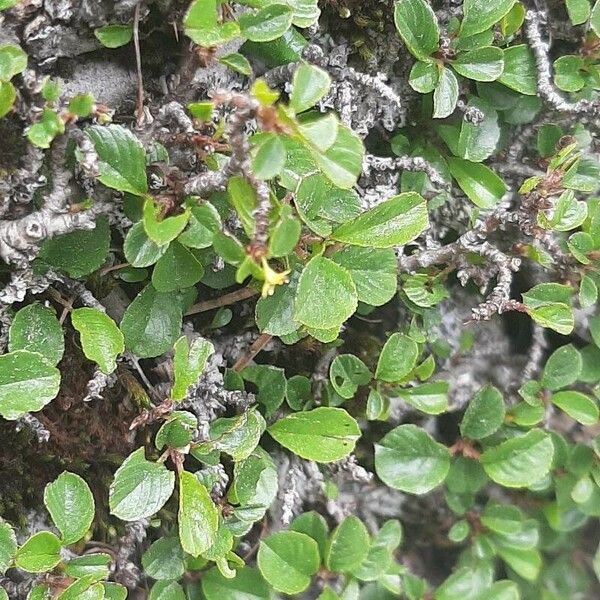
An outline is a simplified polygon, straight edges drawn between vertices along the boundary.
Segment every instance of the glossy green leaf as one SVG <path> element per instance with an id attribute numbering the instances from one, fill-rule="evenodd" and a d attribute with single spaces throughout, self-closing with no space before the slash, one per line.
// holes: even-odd
<path id="1" fill-rule="evenodd" d="M 370 371 L 360 359 L 352 354 L 342 354 L 335 357 L 330 366 L 329 374 L 332 385 L 338 394 L 345 399 L 349 399 L 353 397 L 359 386 L 368 384 L 372 377 Z"/>
<path id="2" fill-rule="evenodd" d="M 412 192 L 407 192 L 394 197 L 375 206 L 352 221 L 341 226 L 334 230 L 332 236 L 335 240 L 357 246 L 380 248 L 385 248 L 403 245 L 413 240 L 429 226 L 426 202 L 419 194 Z"/>
<path id="3" fill-rule="evenodd" d="M 534 429 L 521 436 L 512 438 L 486 450 L 481 456 L 481 462 L 488 476 L 497 483 L 506 487 L 528 487 L 543 478 L 548 472 L 551 466 L 554 452 L 554 448 L 551 437 L 546 433 L 538 429 Z"/>
<path id="4" fill-rule="evenodd" d="M 13 318 L 9 331 L 9 351 L 25 350 L 41 354 L 49 364 L 56 365 L 61 359 L 64 352 L 64 335 L 60 324 L 53 310 L 38 303 L 32 303 L 19 310 Z"/>
<path id="5" fill-rule="evenodd" d="M 509 47 L 504 50 L 504 70 L 502 75 L 497 80 L 504 85 L 522 94 L 533 96 L 537 95 L 537 71 L 533 54 L 531 50 L 528 46 L 523 44 Z"/>
<path id="6" fill-rule="evenodd" d="M 152 543 L 142 556 L 142 564 L 144 568 L 144 572 L 150 577 L 157 580 L 178 580 L 184 573 L 186 568 L 185 561 L 185 556 L 178 539 L 175 537 L 162 537 Z"/>
<path id="7" fill-rule="evenodd" d="M 94 30 L 94 34 L 101 43 L 104 46 L 108 48 L 117 48 L 127 44 L 133 39 L 133 27 L 130 25 L 116 25 L 107 25 Z"/>
<path id="8" fill-rule="evenodd" d="M 349 272 L 356 287 L 359 301 L 374 306 L 381 306 L 393 298 L 397 289 L 397 261 L 395 253 L 392 248 L 377 249 L 373 248 L 364 248 L 356 246 L 349 246 L 331 256 L 331 260 L 342 266 Z"/>
<path id="9" fill-rule="evenodd" d="M 279 174 L 284 166 L 286 158 L 285 146 L 277 134 L 268 134 L 257 147 L 253 160 L 253 170 L 254 174 L 258 179 L 267 180 L 272 178 Z"/>
<path id="10" fill-rule="evenodd" d="M 448 159 L 448 165 L 452 175 L 462 190 L 475 205 L 483 209 L 492 208 L 498 204 L 506 192 L 507 188 L 503 180 L 493 171 L 488 167 L 482 164 L 453 157 Z"/>
<path id="11" fill-rule="evenodd" d="M 76 556 L 65 563 L 65 574 L 71 577 L 79 578 L 92 576 L 94 580 L 98 581 L 107 578 L 110 572 L 109 568 L 113 558 L 109 554 L 103 553 L 91 553 L 80 556 Z"/>
<path id="12" fill-rule="evenodd" d="M 344 409 L 327 407 L 320 407 L 309 411 L 294 413 L 280 419 L 268 428 L 269 434 L 284 447 L 305 459 L 323 463 L 339 460 L 352 452 L 357 441 L 360 436 L 360 430 L 355 420 Z"/>
<path id="13" fill-rule="evenodd" d="M 290 97 L 290 107 L 297 113 L 302 112 L 315 105 L 329 90 L 331 83 L 331 79 L 327 72 L 320 68 L 309 64 L 301 64 L 295 71 L 292 83 L 292 91 Z"/>
<path id="14" fill-rule="evenodd" d="M 152 285 L 159 292 L 171 292 L 191 287 L 200 281 L 204 273 L 204 269 L 201 263 L 191 251 L 174 239 L 164 253 L 158 260 L 154 268 L 152 276 Z"/>
<path id="15" fill-rule="evenodd" d="M 0 118 L 4 117 L 4 116 L 10 112 L 16 100 L 17 95 L 16 90 L 13 84 L 9 82 L 0 82 Z"/>
<path id="16" fill-rule="evenodd" d="M 131 453 L 117 470 L 109 491 L 109 504 L 111 513 L 124 521 L 136 521 L 153 515 L 161 509 L 173 492 L 175 479 L 174 473 L 168 470 L 163 464 L 147 461 L 144 455 L 144 448 L 142 447 Z"/>
<path id="17" fill-rule="evenodd" d="M 181 336 L 174 345 L 174 359 L 173 363 L 174 371 L 174 384 L 171 394 L 172 400 L 182 400 L 185 398 L 188 388 L 196 383 L 204 370 L 207 361 L 214 351 L 214 347 L 212 343 L 200 337 L 194 339 L 190 342 L 186 336 Z"/>
<path id="18" fill-rule="evenodd" d="M 246 12 L 240 15 L 239 19 L 239 23 L 242 35 L 248 39 L 255 42 L 267 42 L 276 39 L 285 33 L 290 27 L 292 23 L 293 13 L 290 7 L 285 4 L 280 4 L 274 3 L 265 6 L 255 13 L 250 12 Z"/>
<path id="19" fill-rule="evenodd" d="M 202 590 L 207 600 L 270 600 L 271 596 L 271 592 L 268 584 L 263 578 L 258 570 L 250 567 L 246 567 L 237 570 L 234 578 L 226 578 L 215 568 L 211 569 L 203 574 L 202 581 Z"/>
<path id="20" fill-rule="evenodd" d="M 378 476 L 389 487 L 413 494 L 425 494 L 441 484 L 447 476 L 450 466 L 450 454 L 447 448 L 434 440 L 428 433 L 414 425 L 409 424 L 396 427 L 382 438 L 375 446 L 375 469 Z"/>
<path id="21" fill-rule="evenodd" d="M 134 267 L 146 267 L 155 264 L 168 248 L 167 244 L 160 246 L 150 239 L 146 233 L 142 222 L 137 222 L 129 230 L 126 235 L 123 247 L 126 259 Z"/>
<path id="22" fill-rule="evenodd" d="M 502 395 L 498 389 L 491 385 L 487 385 L 480 389 L 468 405 L 460 425 L 461 435 L 475 440 L 484 438 L 496 432 L 503 424 L 506 411 Z"/>
<path id="23" fill-rule="evenodd" d="M 411 53 L 419 59 L 425 59 L 437 50 L 439 43 L 439 29 L 436 16 L 428 3 L 424 0 L 401 0 L 395 3 L 394 21 L 400 36 Z"/>
<path id="24" fill-rule="evenodd" d="M 11 526 L 0 518 L 0 574 L 3 575 L 11 564 L 17 550 L 17 542 L 15 533 Z"/>
<path id="25" fill-rule="evenodd" d="M 178 523 L 179 531 L 179 538 L 183 549 L 196 558 L 211 547 L 215 540 L 218 527 L 218 511 L 205 486 L 191 473 L 184 471 L 180 472 L 179 507 Z"/>
<path id="26" fill-rule="evenodd" d="M 403 334 L 399 333 L 394 333 L 387 340 L 383 348 L 378 361 L 375 376 L 378 380 L 389 382 L 394 382 L 401 381 L 415 368 L 419 353 L 419 349 L 415 341 Z"/>
<path id="27" fill-rule="evenodd" d="M 577 381 L 582 369 L 582 361 L 580 353 L 571 343 L 556 349 L 548 359 L 544 368 L 541 380 L 542 386 L 552 391 L 558 390 L 571 384 Z"/>
<path id="28" fill-rule="evenodd" d="M 552 395 L 552 403 L 582 425 L 591 426 L 597 424 L 599 419 L 599 410 L 596 401 L 588 395 L 575 391 L 561 391 Z"/>
<path id="29" fill-rule="evenodd" d="M 152 285 L 147 285 L 128 307 L 122 319 L 120 327 L 124 336 L 126 348 L 138 356 L 143 358 L 159 356 L 172 348 L 180 332 L 182 320 L 182 307 L 173 293 L 161 293 L 156 291 Z"/>
<path id="30" fill-rule="evenodd" d="M 24 71 L 27 66 L 27 55 L 20 47 L 13 44 L 0 45 L 0 81 L 4 82 L 8 82 L 16 75 Z"/>
<path id="31" fill-rule="evenodd" d="M 233 70 L 241 74 L 248 76 L 252 76 L 252 67 L 250 63 L 244 55 L 237 53 L 232 53 L 226 55 L 219 58 L 219 62 L 229 67 Z"/>
<path id="32" fill-rule="evenodd" d="M 461 75 L 470 79 L 487 82 L 496 80 L 502 73 L 504 69 L 504 57 L 503 52 L 500 48 L 489 46 L 459 54 L 455 61 L 451 63 L 455 71 Z"/>
<path id="33" fill-rule="evenodd" d="M 177 215 L 163 218 L 161 207 L 155 205 L 151 198 L 146 198 L 143 209 L 143 223 L 144 229 L 149 238 L 157 245 L 162 246 L 172 241 L 185 229 L 190 217 L 190 210 L 188 209 Z"/>
<path id="34" fill-rule="evenodd" d="M 294 531 L 283 531 L 271 535 L 260 543 L 257 558 L 258 568 L 265 579 L 277 590 L 287 594 L 298 594 L 307 589 L 310 584 L 313 575 L 318 571 L 320 563 L 318 546 L 316 541 L 304 534 Z"/>
<path id="35" fill-rule="evenodd" d="M 358 297 L 355 285 L 349 272 L 331 260 L 321 256 L 316 256 L 306 265 L 300 277 L 296 293 L 294 318 L 297 322 L 316 329 L 326 329 L 338 326 L 348 319 L 356 310 L 358 303 Z"/>
<path id="36" fill-rule="evenodd" d="M 125 348 L 123 335 L 113 320 L 106 314 L 97 309 L 84 307 L 74 310 L 71 315 L 71 319 L 73 326 L 80 334 L 82 348 L 87 358 L 97 363 L 103 373 L 110 374 L 116 369 L 116 358 L 123 353 Z"/>
<path id="37" fill-rule="evenodd" d="M 458 98 L 459 93 L 458 80 L 452 71 L 448 67 L 443 67 L 440 73 L 439 79 L 433 94 L 433 118 L 445 118 L 449 116 L 454 112 Z"/>
<path id="38" fill-rule="evenodd" d="M 46 531 L 41 531 L 31 536 L 17 551 L 15 557 L 15 563 L 18 568 L 31 573 L 41 573 L 52 570 L 61 560 L 60 550 L 62 546 L 60 540 L 53 533 Z"/>
<path id="39" fill-rule="evenodd" d="M 368 532 L 361 520 L 354 516 L 348 516 L 340 523 L 332 533 L 328 542 L 325 555 L 325 564 L 330 571 L 342 573 L 352 572 L 359 567 L 362 562 L 366 557 L 368 553 L 370 541 Z"/>
<path id="40" fill-rule="evenodd" d="M 490 2 L 486 0 L 465 0 L 463 7 L 463 12 L 464 16 L 461 24 L 460 35 L 465 37 L 473 35 L 484 31 L 502 19 L 511 9 L 517 0 L 500 0 L 496 2 Z"/>
<path id="41" fill-rule="evenodd" d="M 0 356 L 0 414 L 4 419 L 15 420 L 29 412 L 35 412 L 40 410 L 58 394 L 60 382 L 60 372 L 43 358 L 41 354 L 24 350 L 18 350 Z"/>
<path id="42" fill-rule="evenodd" d="M 290 525 L 290 529 L 309 536 L 317 542 L 321 557 L 325 557 L 329 532 L 327 523 L 322 515 L 315 511 L 311 511 L 301 514 L 294 518 Z"/>
<path id="43" fill-rule="evenodd" d="M 74 543 L 81 539 L 89 529 L 94 519 L 95 507 L 94 499 L 90 489 L 86 482 L 78 475 L 65 471 L 55 480 L 47 485 L 44 491 L 44 503 L 50 514 L 55 525 L 61 533 L 63 544 L 68 545 Z"/>
<path id="44" fill-rule="evenodd" d="M 110 125 L 106 126 L 94 126 L 87 129 L 86 133 L 94 145 L 99 158 L 99 174 L 98 179 L 106 186 L 120 191 L 127 192 L 140 196 L 144 195 L 148 190 L 146 175 L 146 156 L 145 151 L 141 143 L 130 131 L 119 125 Z"/>
<path id="45" fill-rule="evenodd" d="M 45 240 L 41 247 L 39 257 L 45 263 L 59 270 L 64 271 L 73 278 L 80 278 L 88 275 L 102 266 L 107 258 L 111 240 L 109 223 L 105 217 L 101 216 L 96 221 L 95 228 L 90 230 L 78 230 L 49 239 Z"/>

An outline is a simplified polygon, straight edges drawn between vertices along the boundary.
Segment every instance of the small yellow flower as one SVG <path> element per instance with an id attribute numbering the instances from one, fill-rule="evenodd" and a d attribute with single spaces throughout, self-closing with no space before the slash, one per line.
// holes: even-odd
<path id="1" fill-rule="evenodd" d="M 264 257 L 261 259 L 264 278 L 262 289 L 262 297 L 265 298 L 274 294 L 276 286 L 285 284 L 289 282 L 289 278 L 287 276 L 290 272 L 290 270 L 279 272 L 274 271 L 269 265 L 266 259 Z"/>

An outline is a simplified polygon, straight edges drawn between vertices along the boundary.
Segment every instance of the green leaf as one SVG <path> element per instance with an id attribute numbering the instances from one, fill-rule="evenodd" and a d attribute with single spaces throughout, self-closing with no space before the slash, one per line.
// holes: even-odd
<path id="1" fill-rule="evenodd" d="M 221 218 L 218 212 L 211 203 L 207 202 L 201 205 L 193 207 L 187 227 L 176 239 L 185 246 L 198 249 L 208 248 L 212 245 L 214 236 L 221 229 L 222 225 Z"/>
<path id="2" fill-rule="evenodd" d="M 291 8 L 284 4 L 269 4 L 255 13 L 249 12 L 245 12 L 239 16 L 239 23 L 242 35 L 251 41 L 258 42 L 266 42 L 274 40 L 282 35 L 289 29 L 292 24 L 293 13 Z"/>
<path id="3" fill-rule="evenodd" d="M 350 129 L 340 124 L 338 127 L 335 142 L 323 153 L 311 148 L 312 155 L 318 166 L 326 177 L 339 188 L 349 189 L 354 186 L 362 170 L 362 164 L 365 150 L 361 138 Z"/>
<path id="4" fill-rule="evenodd" d="M 0 414 L 4 419 L 15 420 L 27 413 L 39 411 L 58 394 L 60 382 L 60 372 L 43 358 L 40 354 L 23 350 L 17 350 L 0 356 Z"/>
<path id="5" fill-rule="evenodd" d="M 265 180 L 271 179 L 279 174 L 285 165 L 286 155 L 285 147 L 279 136 L 275 134 L 265 134 L 265 136 L 258 146 L 253 159 L 252 167 L 254 174 L 258 179 Z"/>
<path id="6" fill-rule="evenodd" d="M 331 79 L 327 72 L 320 68 L 309 64 L 301 64 L 295 71 L 292 84 L 292 91 L 290 97 L 290 107 L 297 113 L 302 112 L 313 106 L 324 96 L 328 93 L 331 83 Z"/>
<path id="7" fill-rule="evenodd" d="M 436 62 L 430 62 L 416 61 L 411 69 L 409 77 L 409 85 L 416 91 L 423 94 L 426 94 L 434 91 L 439 82 L 440 72 L 439 64 Z"/>
<path id="8" fill-rule="evenodd" d="M 469 100 L 468 108 L 477 108 L 483 113 L 484 117 L 480 123 L 474 124 L 467 120 L 463 120 L 460 130 L 457 149 L 459 156 L 465 159 L 475 162 L 481 162 L 493 154 L 500 138 L 500 128 L 498 124 L 498 113 L 485 101 L 474 97 Z"/>
<path id="9" fill-rule="evenodd" d="M 284 400 L 286 389 L 286 383 L 284 369 L 269 365 L 250 365 L 241 372 L 244 379 L 253 383 L 257 386 L 258 390 L 257 400 L 266 407 L 266 416 L 269 417 L 276 411 Z"/>
<path id="10" fill-rule="evenodd" d="M 81 118 L 86 118 L 92 113 L 95 102 L 93 94 L 79 94 L 73 97 L 69 103 L 68 108 L 69 113 Z"/>
<path id="11" fill-rule="evenodd" d="M 409 404 L 419 410 L 428 414 L 436 415 L 447 411 L 448 407 L 448 383 L 443 381 L 437 381 L 435 382 L 427 383 L 412 387 L 406 388 L 395 388 L 394 393 L 397 398 Z"/>
<path id="12" fill-rule="evenodd" d="M 491 385 L 486 385 L 480 389 L 468 405 L 460 425 L 461 436 L 476 440 L 484 438 L 496 432 L 503 424 L 506 411 L 502 395 L 498 389 Z"/>
<path id="13" fill-rule="evenodd" d="M 32 573 L 41 573 L 52 570 L 61 560 L 60 550 L 62 546 L 58 537 L 52 533 L 47 531 L 42 531 L 31 536 L 17 551 L 15 557 L 15 565 L 22 570 Z"/>
<path id="14" fill-rule="evenodd" d="M 296 294 L 294 318 L 297 322 L 316 329 L 327 329 L 338 327 L 354 313 L 358 304 L 358 299 L 355 285 L 349 272 L 331 260 L 321 256 L 315 256 L 305 267 L 300 277 Z"/>
<path id="15" fill-rule="evenodd" d="M 337 252 L 331 256 L 331 260 L 342 266 L 349 272 L 356 287 L 359 301 L 374 306 L 381 306 L 393 298 L 397 289 L 397 260 L 393 248 L 380 249 L 355 247 L 349 246 Z"/>
<path id="16" fill-rule="evenodd" d="M 590 0 L 566 0 L 566 8 L 570 20 L 573 25 L 580 25 L 584 23 L 589 19 L 591 12 Z"/>
<path id="17" fill-rule="evenodd" d="M 87 577 L 91 576 L 96 581 L 107 578 L 110 572 L 109 567 L 112 561 L 112 557 L 108 554 L 104 553 L 93 553 L 75 557 L 65 563 L 65 574 L 70 577 L 77 578 Z"/>
<path id="18" fill-rule="evenodd" d="M 192 441 L 194 432 L 198 429 L 198 422 L 196 417 L 192 414 L 186 411 L 173 411 L 162 425 L 157 433 L 155 437 L 155 447 L 161 451 L 165 446 L 172 448 L 186 448 Z"/>
<path id="19" fill-rule="evenodd" d="M 563 91 L 574 92 L 581 90 L 587 82 L 581 72 L 585 65 L 582 57 L 573 55 L 563 55 L 553 62 L 554 80 L 557 87 Z"/>
<path id="20" fill-rule="evenodd" d="M 57 600 L 103 600 L 104 596 L 104 588 L 102 584 L 96 582 L 94 577 L 88 575 L 71 583 L 64 591 L 57 596 Z"/>
<path id="21" fill-rule="evenodd" d="M 255 409 L 251 409 L 239 415 L 229 418 L 219 418 L 211 423 L 209 431 L 209 439 L 206 443 L 208 447 L 229 454 L 235 461 L 244 460 L 252 454 L 258 443 L 266 427 L 265 421 L 261 414 Z"/>
<path id="22" fill-rule="evenodd" d="M 394 333 L 387 340 L 383 348 L 378 361 L 375 376 L 379 380 L 387 382 L 397 382 L 403 379 L 416 367 L 416 363 L 419 355 L 419 348 L 415 341 L 403 334 L 399 333 Z"/>
<path id="23" fill-rule="evenodd" d="M 325 556 L 328 537 L 328 526 L 323 516 L 315 511 L 310 511 L 296 516 L 289 527 L 293 531 L 299 532 L 309 536 L 317 542 L 321 556 Z"/>
<path id="24" fill-rule="evenodd" d="M 126 348 L 141 358 L 156 357 L 171 349 L 180 332 L 182 320 L 182 306 L 173 293 L 161 293 L 156 291 L 152 285 L 147 285 L 126 309 L 120 327 L 124 336 Z"/>
<path id="25" fill-rule="evenodd" d="M 540 429 L 534 429 L 521 436 L 510 439 L 486 450 L 481 456 L 481 463 L 485 471 L 492 480 L 505 487 L 517 488 L 530 486 L 541 479 L 548 473 L 552 463 L 554 448 L 551 437 Z"/>
<path id="26" fill-rule="evenodd" d="M 15 102 L 17 95 L 16 90 L 13 84 L 9 82 L 0 82 L 0 118 L 4 117 L 4 116 L 10 112 Z"/>
<path id="27" fill-rule="evenodd" d="M 94 518 L 95 510 L 94 498 L 88 485 L 79 475 L 65 471 L 54 481 L 46 486 L 44 493 L 44 503 L 50 514 L 54 523 L 61 534 L 63 543 L 67 546 L 80 540 L 90 528 Z"/>
<path id="28" fill-rule="evenodd" d="M 492 583 L 492 570 L 486 567 L 488 563 L 482 561 L 482 566 L 478 568 L 462 567 L 458 569 L 453 573 L 437 588 L 433 597 L 436 600 L 477 600 L 479 594 L 486 591 Z"/>
<path id="29" fill-rule="evenodd" d="M 162 211 L 161 207 L 155 205 L 151 198 L 147 198 L 144 203 L 143 212 L 143 225 L 146 233 L 153 242 L 160 246 L 167 244 L 172 241 L 185 229 L 190 217 L 190 211 L 188 208 L 182 213 L 172 217 L 162 218 Z"/>
<path id="30" fill-rule="evenodd" d="M 428 433 L 414 425 L 408 424 L 396 427 L 382 438 L 379 443 L 375 445 L 375 469 L 378 476 L 389 487 L 413 494 L 425 494 L 441 484 L 447 476 L 450 466 L 450 454 L 447 448 L 434 440 Z"/>
<path id="31" fill-rule="evenodd" d="M 507 188 L 503 180 L 493 171 L 488 167 L 480 163 L 473 162 L 453 157 L 448 158 L 448 165 L 452 175 L 462 190 L 476 206 L 485 209 L 491 208 L 497 205 L 506 192 Z"/>
<path id="32" fill-rule="evenodd" d="M 328 150 L 334 143 L 336 139 L 340 123 L 338 117 L 333 113 L 329 113 L 324 116 L 318 113 L 312 111 L 298 116 L 299 122 L 298 129 L 302 136 L 319 151 L 324 152 Z"/>
<path id="33" fill-rule="evenodd" d="M 183 575 L 186 569 L 185 556 L 177 537 L 163 537 L 155 541 L 144 553 L 142 557 L 142 563 L 145 574 L 157 580 L 177 580 Z"/>
<path id="34" fill-rule="evenodd" d="M 583 425 L 590 426 L 595 425 L 599 419 L 599 410 L 595 401 L 587 395 L 576 391 L 564 391 L 553 394 L 552 399 L 552 403 L 566 413 L 575 420 Z"/>
<path id="35" fill-rule="evenodd" d="M 174 346 L 174 358 L 173 362 L 174 374 L 174 382 L 171 397 L 174 400 L 179 401 L 184 399 L 187 393 L 188 388 L 196 383 L 204 370 L 207 360 L 214 352 L 214 347 L 212 343 L 200 337 L 194 338 L 191 343 L 185 335 L 177 340 Z"/>
<path id="36" fill-rule="evenodd" d="M 88 275 L 102 266 L 108 255 L 110 244 L 110 228 L 107 218 L 102 216 L 96 220 L 95 228 L 91 230 L 78 230 L 46 240 L 42 245 L 39 256 L 42 261 L 56 269 L 64 271 L 73 278 L 80 278 Z"/>
<path id="37" fill-rule="evenodd" d="M 202 586 L 202 590 L 207 600 L 271 600 L 271 592 L 269 587 L 257 569 L 245 567 L 237 570 L 234 578 L 226 578 L 215 568 L 211 569 L 204 573 L 201 580 Z"/>
<path id="38" fill-rule="evenodd" d="M 342 573 L 350 573 L 357 569 L 367 556 L 370 543 L 369 535 L 365 526 L 360 519 L 352 515 L 345 518 L 336 528 L 331 535 L 327 545 L 325 556 L 325 564 L 330 571 Z"/>
<path id="39" fill-rule="evenodd" d="M 35 302 L 24 307 L 15 314 L 9 330 L 9 351 L 25 350 L 41 354 L 51 365 L 56 365 L 62 358 L 64 351 L 64 337 L 62 328 L 53 310 Z"/>
<path id="40" fill-rule="evenodd" d="M 283 531 L 271 535 L 260 543 L 257 558 L 258 568 L 265 579 L 277 590 L 287 594 L 298 594 L 307 589 L 310 584 L 312 576 L 318 571 L 320 563 L 318 546 L 316 541 L 304 534 L 293 531 Z"/>
<path id="41" fill-rule="evenodd" d="M 439 43 L 439 29 L 436 17 L 433 10 L 425 0 L 400 0 L 395 4 L 394 21 L 400 36 L 411 53 L 419 59 L 426 59 L 438 49 Z"/>
<path id="42" fill-rule="evenodd" d="M 231 21 L 222 24 L 217 21 L 217 0 L 196 0 L 191 3 L 183 21 L 185 32 L 193 41 L 201 46 L 208 47 L 217 46 L 225 43 L 239 36 L 240 32 L 240 28 L 237 22 Z"/>
<path id="43" fill-rule="evenodd" d="M 178 518 L 179 536 L 182 548 L 190 555 L 197 557 L 211 547 L 215 541 L 218 528 L 218 511 L 205 486 L 200 482 L 196 476 L 186 471 L 181 471 L 180 475 L 179 512 Z"/>
<path id="44" fill-rule="evenodd" d="M 567 335 L 572 332 L 574 325 L 574 318 L 572 310 L 569 304 L 572 291 L 570 287 L 564 285 L 553 283 L 543 283 L 535 286 L 527 292 L 522 294 L 524 305 L 527 307 L 527 311 L 531 318 L 544 327 L 550 328 L 563 335 Z"/>
<path id="45" fill-rule="evenodd" d="M 105 600 L 126 600 L 128 592 L 126 587 L 120 584 L 109 582 L 103 582 L 102 584 L 104 588 L 105 596 Z"/>
<path id="46" fill-rule="evenodd" d="M 0 518 L 0 574 L 3 575 L 11 564 L 17 550 L 17 543 L 16 536 L 11 526 Z"/>
<path id="47" fill-rule="evenodd" d="M 464 17 L 461 25 L 460 34 L 461 37 L 467 37 L 484 31 L 490 28 L 507 14 L 512 8 L 517 0 L 499 0 L 495 2 L 490 2 L 487 0 L 465 0 L 463 6 Z"/>
<path id="48" fill-rule="evenodd" d="M 292 215 L 291 207 L 282 207 L 279 219 L 272 229 L 269 241 L 269 254 L 273 257 L 284 257 L 291 253 L 297 245 L 300 238 L 302 226 L 300 221 Z"/>
<path id="49" fill-rule="evenodd" d="M 459 92 L 458 81 L 452 71 L 448 67 L 443 67 L 437 84 L 434 90 L 433 99 L 433 118 L 445 118 L 449 116 L 454 112 L 458 98 Z"/>
<path id="50" fill-rule="evenodd" d="M 116 358 L 123 353 L 125 348 L 123 335 L 115 323 L 108 315 L 94 308 L 80 308 L 74 310 L 71 315 L 73 327 L 80 333 L 82 348 L 86 357 L 97 363 L 103 373 L 110 374 L 116 369 Z"/>
<path id="51" fill-rule="evenodd" d="M 528 46 L 523 44 L 509 47 L 504 50 L 504 70 L 502 75 L 497 80 L 504 85 L 522 94 L 533 96 L 537 95 L 537 71 L 533 54 L 531 50 Z"/>
<path id="52" fill-rule="evenodd" d="M 219 62 L 229 67 L 233 70 L 243 75 L 251 76 L 253 72 L 251 65 L 247 58 L 241 54 L 237 53 L 233 53 L 225 55 L 219 58 Z"/>
<path id="53" fill-rule="evenodd" d="M 127 261 L 134 267 L 146 267 L 156 263 L 159 259 L 168 249 L 168 245 L 159 246 L 147 236 L 143 222 L 138 222 L 133 225 L 127 233 L 124 243 L 123 248 Z"/>
<path id="54" fill-rule="evenodd" d="M 547 389 L 553 391 L 563 388 L 577 381 L 582 369 L 582 359 L 580 353 L 571 343 L 556 349 L 548 359 L 545 365 L 541 380 L 541 385 Z"/>
<path id="55" fill-rule="evenodd" d="M 99 181 L 108 187 L 139 196 L 146 194 L 148 190 L 146 175 L 146 155 L 143 145 L 130 131 L 119 125 L 110 125 L 106 126 L 93 126 L 87 129 L 86 133 L 94 145 L 99 158 Z"/>
<path id="56" fill-rule="evenodd" d="M 580 282 L 579 297 L 579 302 L 582 308 L 588 308 L 596 304 L 598 297 L 598 288 L 594 280 L 589 275 L 583 275 Z"/>
<path id="57" fill-rule="evenodd" d="M 542 565 L 542 559 L 538 549 L 522 549 L 510 547 L 504 547 L 500 546 L 497 551 L 500 557 L 520 576 L 530 581 L 534 581 L 538 578 Z"/>
<path id="58" fill-rule="evenodd" d="M 132 453 L 117 470 L 109 491 L 109 504 L 111 513 L 121 519 L 127 521 L 136 521 L 153 515 L 160 510 L 172 494 L 174 487 L 174 473 L 167 470 L 164 464 L 147 461 L 144 455 L 144 448 L 142 447 Z"/>
<path id="59" fill-rule="evenodd" d="M 300 323 L 294 320 L 294 299 L 296 296 L 298 282 L 300 278 L 300 270 L 294 269 L 289 275 L 289 280 L 288 284 L 277 286 L 272 295 L 259 299 L 256 305 L 255 313 L 257 326 L 262 332 L 277 336 L 281 336 L 291 334 L 300 327 Z"/>
<path id="60" fill-rule="evenodd" d="M 57 135 L 62 135 L 65 130 L 65 125 L 63 121 L 55 111 L 49 108 L 45 108 L 42 113 L 40 120 L 32 124 L 27 130 L 27 137 L 30 142 L 37 147 L 45 149 L 49 148 L 52 142 Z"/>
<path id="61" fill-rule="evenodd" d="M 504 57 L 503 52 L 500 48 L 489 46 L 459 54 L 456 60 L 451 63 L 455 71 L 463 76 L 473 80 L 486 82 L 495 81 L 502 73 L 504 69 Z"/>
<path id="62" fill-rule="evenodd" d="M 110 48 L 117 48 L 127 44 L 133 39 L 133 27 L 130 25 L 107 25 L 94 30 L 94 34 L 103 46 Z"/>
<path id="63" fill-rule="evenodd" d="M 148 596 L 148 600 L 186 600 L 186 595 L 180 584 L 174 581 L 158 581 L 153 586 Z"/>
<path id="64" fill-rule="evenodd" d="M 329 374 L 331 382 L 336 392 L 344 399 L 349 399 L 353 397 L 360 385 L 365 385 L 371 381 L 371 373 L 364 363 L 357 357 L 351 354 L 342 354 L 335 357 L 330 366 Z"/>
<path id="65" fill-rule="evenodd" d="M 0 10 L 6 10 L 11 8 L 17 5 L 19 1 L 20 0 L 0 0 Z"/>
<path id="66" fill-rule="evenodd" d="M 596 35 L 600 37 L 600 2 L 596 1 L 591 11 L 590 18 L 590 26 Z"/>
<path id="67" fill-rule="evenodd" d="M 4 82 L 8 82 L 16 75 L 23 72 L 27 66 L 27 54 L 18 46 L 11 44 L 6 44 L 4 45 L 0 45 L 0 81 Z"/>
<path id="68" fill-rule="evenodd" d="M 406 192 L 381 203 L 361 215 L 352 221 L 337 228 L 332 234 L 332 238 L 338 241 L 358 246 L 378 248 L 386 248 L 403 245 L 412 241 L 428 227 L 429 223 L 426 202 L 420 195 L 414 192 Z"/>
<path id="69" fill-rule="evenodd" d="M 344 409 L 327 407 L 320 407 L 310 411 L 294 413 L 278 420 L 268 428 L 268 432 L 279 444 L 303 458 L 317 462 L 326 463 L 336 461 L 350 454 L 354 449 L 356 442 L 360 436 L 360 430 L 355 420 Z"/>
<path id="70" fill-rule="evenodd" d="M 204 273 L 204 269 L 200 261 L 185 246 L 174 240 L 168 246 L 165 252 L 158 260 L 152 274 L 152 285 L 159 292 L 171 292 L 191 287 L 200 281 Z"/>

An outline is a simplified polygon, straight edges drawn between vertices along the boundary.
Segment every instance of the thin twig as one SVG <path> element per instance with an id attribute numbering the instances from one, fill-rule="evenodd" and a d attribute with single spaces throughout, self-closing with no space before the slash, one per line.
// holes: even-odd
<path id="1" fill-rule="evenodd" d="M 249 287 L 245 287 L 224 295 L 217 298 L 208 300 L 192 305 L 186 313 L 187 316 L 207 311 L 236 303 L 252 297 L 258 295 L 260 291 Z"/>
<path id="2" fill-rule="evenodd" d="M 144 87 L 142 70 L 141 57 L 139 38 L 139 31 L 140 9 L 141 1 L 136 4 L 134 15 L 133 30 L 133 35 L 136 61 L 137 77 L 137 106 L 136 110 L 137 114 L 137 123 L 138 127 L 142 127 L 144 120 Z"/>
<path id="3" fill-rule="evenodd" d="M 253 359 L 271 340 L 273 336 L 270 334 L 262 333 L 255 341 L 250 348 L 247 353 L 240 357 L 233 367 L 233 371 L 239 372 L 243 370 Z"/>

